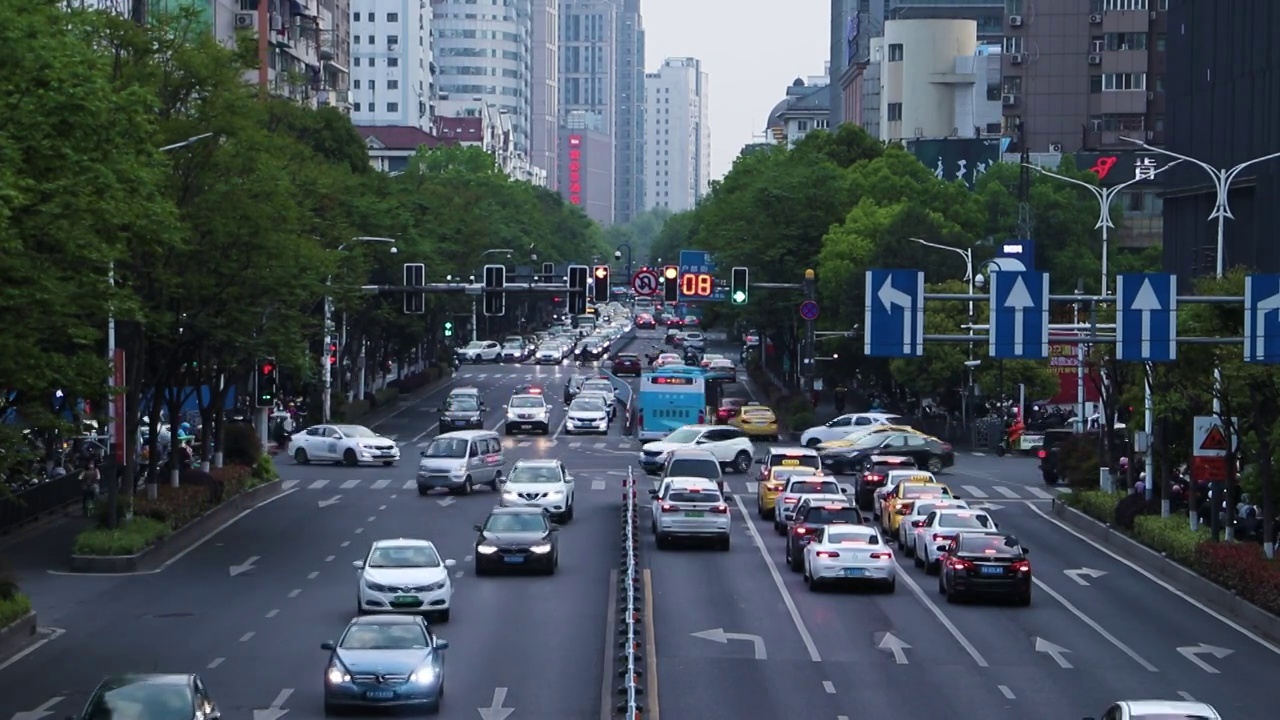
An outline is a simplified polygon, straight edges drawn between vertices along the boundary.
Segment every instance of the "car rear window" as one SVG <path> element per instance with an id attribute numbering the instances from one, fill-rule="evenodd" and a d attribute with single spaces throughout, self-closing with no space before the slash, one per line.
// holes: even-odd
<path id="1" fill-rule="evenodd" d="M 853 525 L 851 526 L 835 526 L 827 529 L 826 538 L 826 543 L 841 543 L 879 545 L 880 541 L 878 535 L 871 529 L 859 526 Z"/>
<path id="2" fill-rule="evenodd" d="M 821 461 L 819 457 L 807 454 L 801 455 L 775 454 L 769 456 L 768 463 L 768 467 L 772 468 L 775 467 L 787 468 L 796 467 L 807 467 L 816 470 L 821 470 Z"/>
<path id="3" fill-rule="evenodd" d="M 804 495 L 815 494 L 832 494 L 839 495 L 841 492 L 838 484 L 833 481 L 807 480 L 796 480 L 791 482 L 787 489 L 787 493 L 792 494 Z"/>
<path id="4" fill-rule="evenodd" d="M 696 459 L 692 458 L 684 459 L 677 458 L 672 460 L 666 474 L 671 477 L 695 477 L 718 481 L 722 476 L 718 462 L 707 459 Z"/>
<path id="5" fill-rule="evenodd" d="M 962 537 L 958 549 L 962 553 L 1021 556 L 1021 546 L 1015 539 L 1003 536 L 970 535 Z"/>
<path id="6" fill-rule="evenodd" d="M 979 513 L 949 513 L 942 513 L 938 519 L 938 527 L 966 529 L 985 530 L 994 529 L 994 524 L 987 515 Z"/>
<path id="7" fill-rule="evenodd" d="M 668 502 L 686 504 L 690 503 L 699 504 L 717 504 L 721 502 L 722 498 L 718 492 L 711 491 L 689 492 L 691 491 L 673 490 L 668 493 Z"/>
<path id="8" fill-rule="evenodd" d="M 903 487 L 901 495 L 905 499 L 950 497 L 951 495 L 949 491 L 945 486 L 937 485 L 907 485 Z"/>
<path id="9" fill-rule="evenodd" d="M 810 509 L 806 517 L 806 522 L 812 524 L 835 524 L 840 523 L 861 524 L 861 516 L 858 510 L 852 507 L 829 508 L 825 507 L 815 507 Z"/>

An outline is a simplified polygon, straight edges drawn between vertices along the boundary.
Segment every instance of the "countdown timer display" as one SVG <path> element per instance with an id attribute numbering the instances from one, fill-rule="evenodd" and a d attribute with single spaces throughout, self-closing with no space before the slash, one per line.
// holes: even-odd
<path id="1" fill-rule="evenodd" d="M 685 273 L 680 274 L 680 294 L 687 297 L 702 298 L 708 298 L 713 296 L 715 291 L 715 277 L 708 273 Z"/>

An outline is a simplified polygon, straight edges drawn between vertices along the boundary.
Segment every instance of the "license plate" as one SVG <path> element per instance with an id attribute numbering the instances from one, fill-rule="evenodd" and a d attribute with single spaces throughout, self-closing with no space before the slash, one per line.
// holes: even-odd
<path id="1" fill-rule="evenodd" d="M 410 595 L 398 595 L 392 599 L 393 604 L 401 605 L 416 604 L 420 601 L 416 596 Z"/>
<path id="2" fill-rule="evenodd" d="M 863 577 L 867 576 L 868 572 L 867 570 L 859 568 L 847 568 L 843 570 L 843 577 Z"/>
<path id="3" fill-rule="evenodd" d="M 685 513 L 685 517 L 695 518 L 699 518 L 704 517 L 704 512 L 698 511 L 689 511 Z"/>
<path id="4" fill-rule="evenodd" d="M 385 690 L 381 690 L 377 691 L 366 691 L 365 694 L 366 699 L 373 700 L 388 700 L 394 698 L 395 693 L 393 691 Z"/>
<path id="5" fill-rule="evenodd" d="M 981 574 L 986 575 L 1004 575 L 1004 568 L 997 566 L 983 566 L 981 569 Z"/>
<path id="6" fill-rule="evenodd" d="M 525 558 L 522 556 L 504 556 L 504 562 L 508 564 L 520 564 L 524 562 Z"/>

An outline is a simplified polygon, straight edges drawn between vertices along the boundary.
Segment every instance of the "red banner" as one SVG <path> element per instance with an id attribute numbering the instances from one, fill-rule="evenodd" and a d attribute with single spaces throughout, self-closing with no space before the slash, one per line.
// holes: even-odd
<path id="1" fill-rule="evenodd" d="M 1051 371 L 1058 376 L 1059 386 L 1057 394 L 1049 400 L 1050 404 L 1075 404 L 1078 400 L 1078 372 L 1079 362 L 1077 346 L 1073 344 L 1051 344 L 1049 362 Z M 1099 401 L 1098 383 L 1094 374 L 1086 372 L 1084 379 L 1084 401 L 1095 403 Z"/>

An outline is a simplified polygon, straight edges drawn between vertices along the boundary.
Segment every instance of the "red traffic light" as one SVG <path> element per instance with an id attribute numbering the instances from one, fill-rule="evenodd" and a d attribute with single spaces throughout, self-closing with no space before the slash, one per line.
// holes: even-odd
<path id="1" fill-rule="evenodd" d="M 562 302 L 562 298 L 558 296 L 553 296 L 552 301 L 553 299 L 553 303 L 558 303 Z"/>
<path id="2" fill-rule="evenodd" d="M 276 368 L 274 364 L 270 362 L 263 362 L 260 367 L 260 375 L 270 375 L 274 374 Z"/>
<path id="3" fill-rule="evenodd" d="M 607 277 L 609 270 L 607 266 L 596 266 L 595 271 L 595 278 L 603 279 Z"/>

